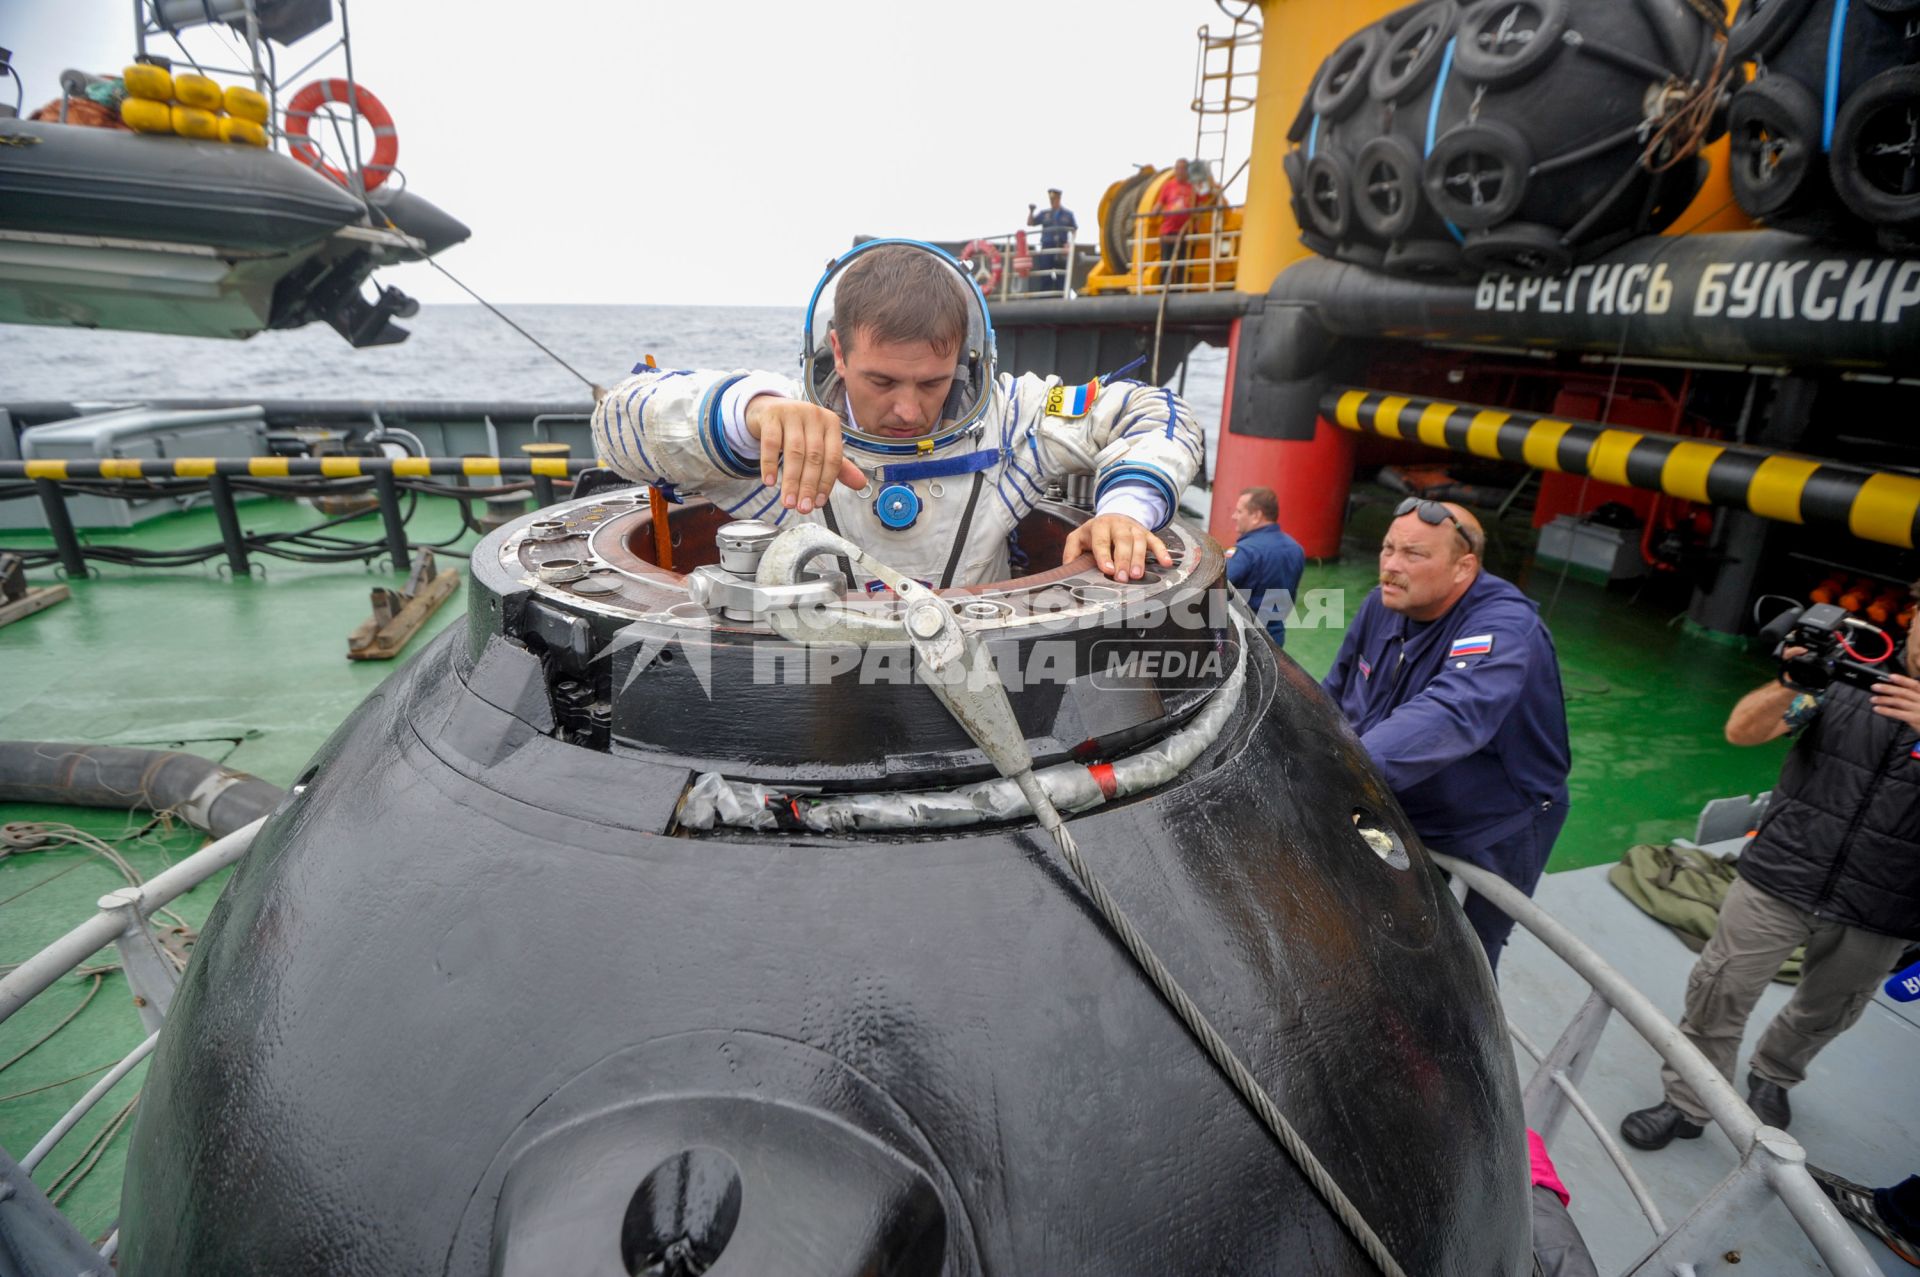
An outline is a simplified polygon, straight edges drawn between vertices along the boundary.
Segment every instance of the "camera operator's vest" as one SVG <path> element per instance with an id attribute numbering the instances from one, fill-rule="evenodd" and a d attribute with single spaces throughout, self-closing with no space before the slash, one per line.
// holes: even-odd
<path id="1" fill-rule="evenodd" d="M 1759 831 L 1739 860 L 1739 874 L 1752 885 L 1820 917 L 1903 938 L 1920 938 L 1920 760 L 1915 732 L 1900 721 L 1874 714 L 1869 693 L 1837 682 L 1823 696 L 1820 710 L 1788 755 Z"/>

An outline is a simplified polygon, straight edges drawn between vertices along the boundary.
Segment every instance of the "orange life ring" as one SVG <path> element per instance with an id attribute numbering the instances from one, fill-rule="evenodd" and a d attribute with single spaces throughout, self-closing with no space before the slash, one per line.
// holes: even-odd
<path id="1" fill-rule="evenodd" d="M 974 239 L 963 248 L 961 258 L 982 293 L 990 295 L 999 284 L 1002 272 L 1002 256 L 998 248 L 988 240 Z"/>
<path id="2" fill-rule="evenodd" d="M 361 190 L 369 192 L 381 185 L 394 169 L 398 154 L 397 134 L 391 115 L 375 95 L 363 86 L 353 86 L 339 78 L 313 81 L 298 90 L 285 109 L 286 131 L 293 156 L 352 190 L 356 178 L 363 182 Z M 376 142 L 371 159 L 351 175 L 325 162 L 308 134 L 310 123 L 321 103 L 342 103 L 372 127 Z"/>
<path id="3" fill-rule="evenodd" d="M 1016 230 L 1013 260 L 1013 268 L 1017 278 L 1024 279 L 1029 277 L 1033 268 L 1033 258 L 1030 252 L 1026 230 Z"/>

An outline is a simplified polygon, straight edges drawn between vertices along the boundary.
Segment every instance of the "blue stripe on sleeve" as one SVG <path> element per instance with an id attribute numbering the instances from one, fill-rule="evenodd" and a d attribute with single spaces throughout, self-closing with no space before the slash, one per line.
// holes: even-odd
<path id="1" fill-rule="evenodd" d="M 780 502 L 783 494 L 780 488 L 769 489 L 770 494 L 766 502 L 749 517 L 756 520 L 763 518 L 769 508 Z"/>

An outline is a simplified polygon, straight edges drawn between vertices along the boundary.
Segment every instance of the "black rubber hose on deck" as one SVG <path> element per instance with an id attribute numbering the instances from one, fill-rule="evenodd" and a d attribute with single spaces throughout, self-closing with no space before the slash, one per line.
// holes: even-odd
<path id="1" fill-rule="evenodd" d="M 185 752 L 36 741 L 0 741 L 0 802 L 38 803 L 170 812 L 214 837 L 221 837 L 272 811 L 284 794 L 280 786 Z"/>

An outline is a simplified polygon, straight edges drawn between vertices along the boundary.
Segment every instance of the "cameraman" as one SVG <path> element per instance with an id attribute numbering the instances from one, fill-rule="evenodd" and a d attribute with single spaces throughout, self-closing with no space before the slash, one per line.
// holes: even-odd
<path id="1" fill-rule="evenodd" d="M 1839 678 L 1815 696 L 1773 683 L 1749 693 L 1735 706 L 1725 729 L 1730 744 L 1755 746 L 1791 733 L 1795 738 L 1758 831 L 1742 854 L 1716 930 L 1689 976 L 1680 1030 L 1730 1081 L 1747 1018 L 1763 990 L 1795 946 L 1807 945 L 1800 984 L 1762 1036 L 1750 1061 L 1748 1104 L 1765 1124 L 1784 1129 L 1792 1119 L 1786 1091 L 1804 1079 L 1812 1057 L 1857 1019 L 1910 940 L 1920 937 L 1920 680 L 1920 644 L 1910 640 L 1903 658 L 1907 675 L 1885 675 L 1867 691 Z M 1665 1097 L 1661 1104 L 1626 1115 L 1620 1130 L 1630 1145 L 1651 1150 L 1700 1135 L 1709 1112 L 1671 1068 L 1662 1068 Z M 1783 654 L 1790 663 L 1805 652 L 1796 647 Z"/>

